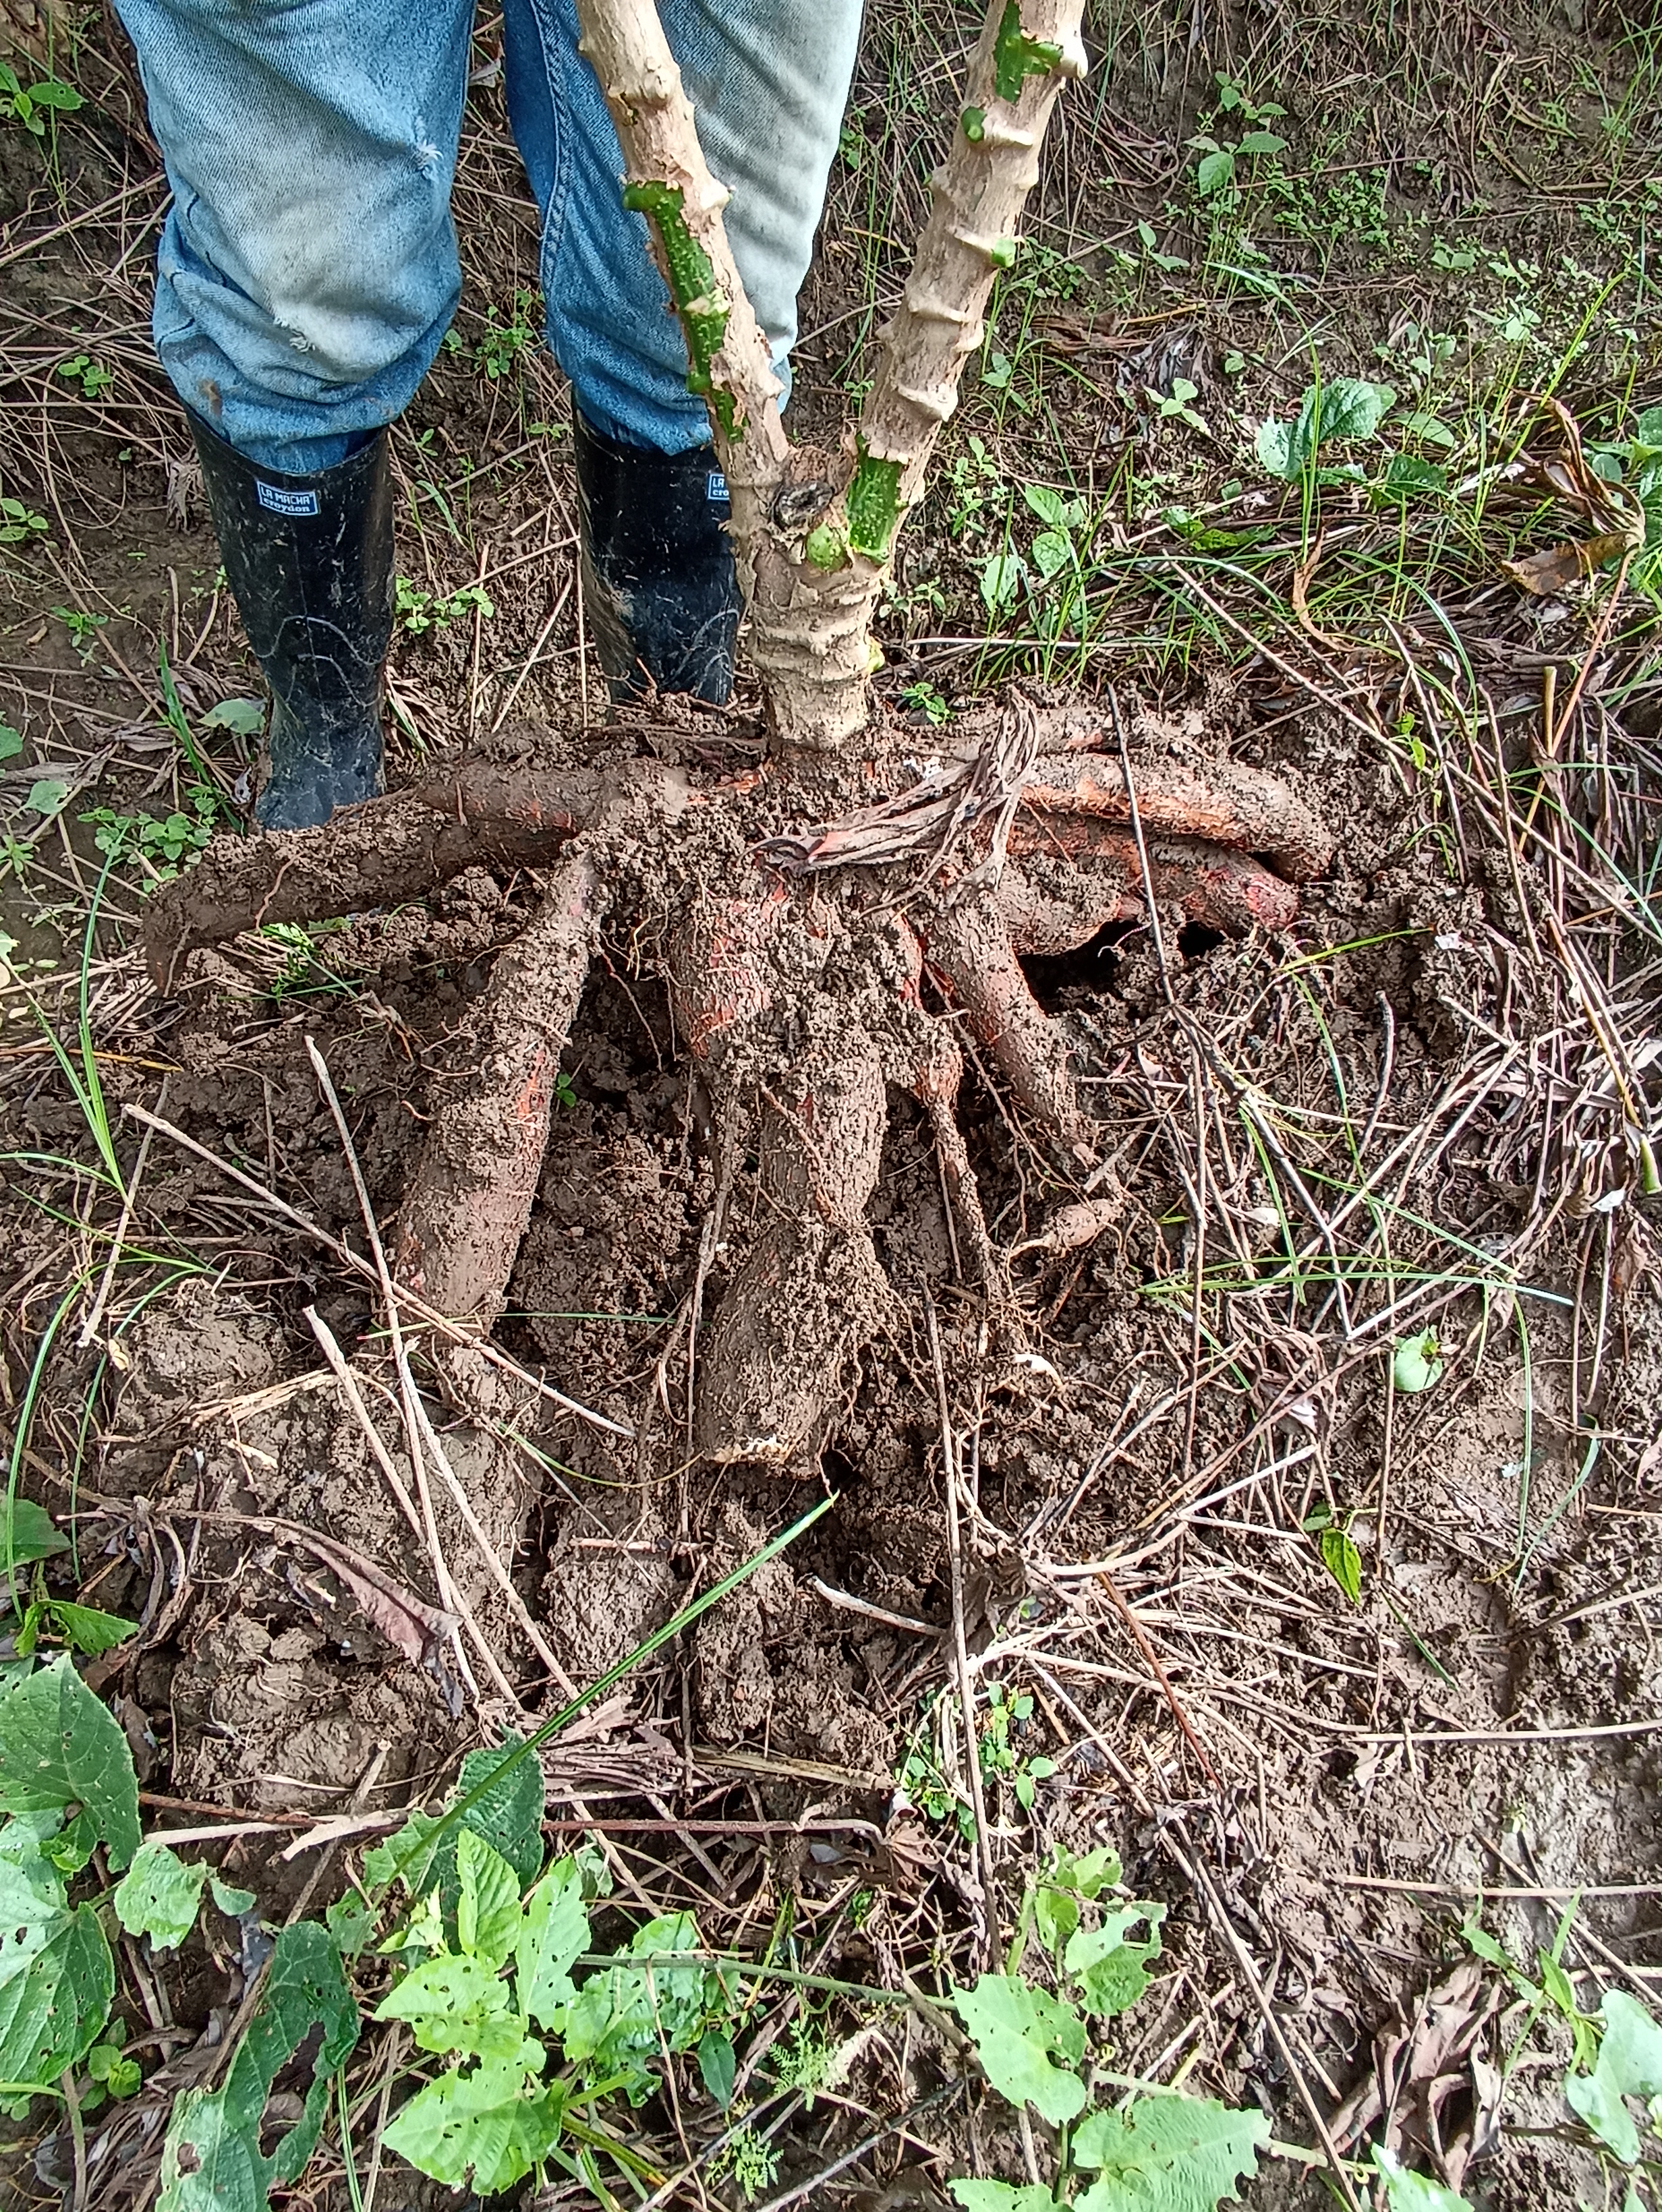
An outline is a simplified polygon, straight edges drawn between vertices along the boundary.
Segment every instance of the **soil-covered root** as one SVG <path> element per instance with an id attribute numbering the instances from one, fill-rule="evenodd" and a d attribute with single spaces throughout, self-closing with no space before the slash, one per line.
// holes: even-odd
<path id="1" fill-rule="evenodd" d="M 319 919 L 352 906 L 415 897 L 477 862 L 552 866 L 545 899 L 528 931 L 502 954 L 473 1021 L 466 1079 L 440 1103 L 402 1212 L 397 1271 L 429 1307 L 488 1331 L 500 1314 L 537 1185 L 559 1055 L 576 1009 L 603 909 L 627 915 L 634 942 L 655 947 L 679 1028 L 705 1074 L 724 1159 L 756 1146 L 763 1218 L 692 1354 L 697 1381 L 694 1442 L 709 1458 L 786 1463 L 815 1443 L 826 1409 L 892 1300 L 864 1218 L 880 1161 L 889 1087 L 911 1091 L 929 1112 L 965 1277 L 1006 1306 L 1006 1270 L 989 1236 L 954 1109 L 963 1063 L 953 1027 L 966 1017 L 1037 1138 L 1048 1143 L 1096 1223 L 1111 1216 L 1094 1127 L 1074 1081 L 1067 1033 L 1033 999 L 1021 956 L 1068 951 L 1154 903 L 1231 933 L 1295 918 L 1297 890 L 1255 853 L 1306 877 L 1324 863 L 1328 844 L 1309 810 L 1274 778 L 1238 764 L 1154 759 L 1127 768 L 1086 750 L 1078 716 L 1038 718 L 1023 708 L 963 767 L 802 836 L 777 836 L 782 787 L 773 776 L 700 784 L 654 760 L 551 775 L 526 762 L 471 761 L 417 790 L 356 808 L 322 830 L 222 844 L 153 902 L 146 934 L 157 975 L 171 979 L 184 950 L 271 919 Z M 884 861 L 923 863 L 904 915 L 885 890 Z"/>
<path id="2" fill-rule="evenodd" d="M 324 827 L 216 838 L 198 865 L 161 889 L 145 908 L 142 933 L 147 963 L 159 990 L 176 989 L 187 952 L 271 924 L 317 921 L 420 901 L 471 867 L 548 866 L 573 833 L 622 819 L 676 819 L 691 794 L 682 773 L 653 760 L 631 760 L 606 769 L 554 769 L 474 754 L 427 781 L 338 812 Z"/>
<path id="3" fill-rule="evenodd" d="M 436 1310 L 489 1332 L 500 1316 L 508 1281 L 531 1212 L 547 1144 L 556 1076 L 582 991 L 606 903 L 606 888 L 593 844 L 582 836 L 571 841 L 551 872 L 539 910 L 524 933 L 500 953 L 466 1035 L 466 1066 L 431 1121 L 400 1220 L 394 1263 L 399 1278 Z"/>

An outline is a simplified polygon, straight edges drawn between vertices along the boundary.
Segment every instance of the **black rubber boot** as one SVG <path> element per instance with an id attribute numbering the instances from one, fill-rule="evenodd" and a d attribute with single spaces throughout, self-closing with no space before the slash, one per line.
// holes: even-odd
<path id="1" fill-rule="evenodd" d="M 335 809 L 374 796 L 383 788 L 383 753 L 380 715 L 381 672 L 391 634 L 393 598 L 392 494 L 386 432 L 380 431 L 338 466 L 310 475 L 288 475 L 258 468 L 192 415 L 206 499 L 230 587 L 272 695 L 266 742 L 267 771 L 253 811 L 263 828 L 291 829 L 324 824 Z"/>
<path id="2" fill-rule="evenodd" d="M 636 700 L 650 692 L 685 693 L 719 706 L 730 697 L 740 599 L 730 541 L 721 526 L 730 514 L 726 483 L 709 445 L 674 455 L 615 442 L 597 431 L 574 409 L 575 462 L 581 520 L 582 580 L 589 623 L 613 702 Z"/>

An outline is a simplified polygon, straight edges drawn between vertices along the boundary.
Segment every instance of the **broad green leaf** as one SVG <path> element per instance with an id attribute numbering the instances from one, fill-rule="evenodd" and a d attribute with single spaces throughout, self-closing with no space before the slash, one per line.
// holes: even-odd
<path id="1" fill-rule="evenodd" d="M 1372 2153 L 1376 2170 L 1383 2181 L 1385 2212 L 1472 2212 L 1468 2200 L 1434 2178 L 1407 2171 L 1388 2150 L 1376 2145 Z"/>
<path id="2" fill-rule="evenodd" d="M 1065 530 L 1068 525 L 1070 502 L 1062 495 L 1050 487 L 1024 483 L 1021 489 L 1025 501 L 1039 520 L 1054 530 Z"/>
<path id="3" fill-rule="evenodd" d="M 1373 437 L 1397 399 L 1393 388 L 1366 380 L 1336 376 L 1320 387 L 1318 398 L 1314 386 L 1305 397 L 1304 405 L 1310 408 L 1320 428 L 1317 444 L 1331 441 L 1349 441 Z"/>
<path id="4" fill-rule="evenodd" d="M 258 2009 L 231 2062 L 223 2087 L 216 2093 L 187 2089 L 177 2099 L 164 2142 L 155 2212 L 265 2212 L 270 2185 L 294 2180 L 309 2159 L 320 2131 L 332 2076 L 351 2052 L 360 2031 L 356 2006 L 344 1980 L 338 1951 L 320 1923 L 304 1921 L 279 1932 Z M 273 2081 L 314 2027 L 323 2028 L 301 2118 L 278 2141 L 268 2158 L 260 2150 L 261 2125 Z"/>
<path id="5" fill-rule="evenodd" d="M 1393 1350 L 1392 1373 L 1396 1389 L 1404 1394 L 1416 1395 L 1433 1387 L 1445 1372 L 1439 1340 L 1434 1333 L 1426 1332 L 1396 1341 Z"/>
<path id="6" fill-rule="evenodd" d="M 472 1829 L 492 1846 L 518 1875 L 521 1891 L 534 1881 L 542 1866 L 544 1857 L 540 1830 L 545 1799 L 542 1767 L 535 1753 L 519 1759 L 517 1764 L 463 1814 L 460 1825 Z M 465 1798 L 521 1750 L 521 1738 L 508 1732 L 498 1747 L 472 1751 L 461 1761 L 454 1799 Z"/>
<path id="7" fill-rule="evenodd" d="M 99 1839 L 97 1822 L 85 1809 L 41 1843 L 42 1854 L 66 1877 L 80 1872 L 89 1862 Z"/>
<path id="8" fill-rule="evenodd" d="M 67 1905 L 63 1879 L 21 1824 L 13 1820 L 4 1832 L 9 1847 L 0 1856 L 0 2081 L 51 2084 L 94 2045 L 106 2021 L 114 1991 L 113 1966 L 101 1925 L 90 1905 L 71 1911 Z"/>
<path id="9" fill-rule="evenodd" d="M 159 1951 L 176 1948 L 188 1935 L 195 1922 L 204 1883 L 211 1869 L 204 1863 L 184 1863 L 164 1842 L 150 1839 L 140 1847 L 127 1874 L 114 1891 L 114 1908 L 122 1925 L 130 1934 L 148 1936 Z"/>
<path id="10" fill-rule="evenodd" d="M 485 1839 L 514 1869 L 522 1889 L 533 1881 L 542 1864 L 540 1825 L 545 1796 L 540 1763 L 534 1755 L 525 1757 L 441 1834 L 441 1818 L 414 1811 L 394 1837 L 365 1854 L 365 1884 L 374 1894 L 399 1880 L 411 1896 L 424 1895 L 437 1881 L 447 1923 L 453 1923 L 460 1891 L 456 1856 L 458 1832 L 464 1826 Z M 449 1803 L 463 1802 L 520 1750 L 521 1739 L 509 1733 L 499 1746 L 471 1753 L 463 1759 Z"/>
<path id="11" fill-rule="evenodd" d="M 51 817 L 60 811 L 68 799 L 70 787 L 68 782 L 59 779 L 44 778 L 33 782 L 24 801 L 24 808 L 45 817 Z"/>
<path id="12" fill-rule="evenodd" d="M 21 732 L 9 722 L 0 718 L 0 762 L 14 758 L 22 751 L 25 742 Z M 14 1552 L 14 1559 L 28 1556 L 20 1552 Z M 0 1551 L 0 1559 L 3 1559 L 3 1551 Z M 38 1512 L 39 1507 L 33 1509 Z"/>
<path id="13" fill-rule="evenodd" d="M 50 1601 L 47 1607 L 58 1635 L 76 1651 L 87 1656 L 97 1656 L 124 1643 L 138 1632 L 138 1623 L 95 1608 L 54 1599 Z"/>
<path id="14" fill-rule="evenodd" d="M 423 1894 L 430 1884 L 435 1858 L 442 1844 L 435 1840 L 441 1825 L 439 1818 L 417 1810 L 411 1812 L 402 1826 L 384 1843 L 371 1847 L 364 1856 L 363 1875 L 366 1887 L 374 1896 L 399 1881 L 412 1898 Z"/>
<path id="15" fill-rule="evenodd" d="M 458 1935 L 461 1948 L 494 1970 L 500 1968 L 514 1948 L 521 1922 L 519 1878 L 505 1859 L 471 1828 L 463 1827 L 459 1834 L 457 1859 L 459 1874 Z"/>
<path id="16" fill-rule="evenodd" d="M 638 2104 L 651 2089 L 653 2076 L 648 2069 L 666 2045 L 673 2051 L 686 2049 L 697 2039 L 705 2019 L 705 1968 L 696 1963 L 682 1968 L 660 1963 L 648 1967 L 623 1962 L 590 1976 L 567 2010 L 562 2039 L 567 2059 L 622 2075 L 631 2101 Z M 692 1916 L 683 1913 L 656 1917 L 636 1931 L 629 1952 L 638 1959 L 697 1948 L 699 1938 Z"/>
<path id="17" fill-rule="evenodd" d="M 1279 420 L 1269 420 L 1260 426 L 1255 436 L 1255 452 L 1259 461 L 1271 473 L 1286 480 L 1295 480 L 1301 471 L 1303 455 L 1294 455 L 1294 424 Z"/>
<path id="18" fill-rule="evenodd" d="M 1239 153 L 1255 155 L 1270 155 L 1284 150 L 1288 142 L 1271 131 L 1254 131 L 1244 135 L 1235 150 Z"/>
<path id="19" fill-rule="evenodd" d="M 720 2030 L 709 2030 L 702 2036 L 697 2047 L 697 2063 L 705 2088 L 720 2108 L 725 2112 L 731 2102 L 736 2077 L 736 2055 L 730 2038 Z"/>
<path id="20" fill-rule="evenodd" d="M 1162 1948 L 1159 1928 L 1165 1907 L 1144 1902 L 1107 1914 L 1099 1928 L 1078 1929 L 1068 1942 L 1063 1958 L 1065 1971 L 1080 1985 L 1081 2003 L 1086 2013 L 1100 2017 L 1112 2017 L 1141 2000 L 1150 1978 L 1147 1964 L 1159 1956 Z M 1149 1924 L 1149 1940 L 1128 1942 L 1128 1930 L 1144 1920 Z"/>
<path id="21" fill-rule="evenodd" d="M 1256 2172 L 1257 2151 L 1270 2136 L 1268 2120 L 1258 2112 L 1233 2110 L 1213 2100 L 1160 2093 L 1140 2098 L 1123 2111 L 1096 2110 L 1081 2124 L 1074 2138 L 1073 2154 L 1079 2166 L 1100 2170 L 1100 2178 L 1076 2201 L 1076 2212 L 1211 2212 L 1224 2198 L 1235 2196 L 1238 2180 Z"/>
<path id="22" fill-rule="evenodd" d="M 1047 530 L 1036 535 L 1030 550 L 1032 562 L 1042 580 L 1047 581 L 1070 561 L 1072 555 L 1071 539 L 1060 531 Z"/>
<path id="23" fill-rule="evenodd" d="M 228 1917 L 237 1918 L 251 1911 L 257 1903 L 256 1893 L 226 1883 L 215 1873 L 210 1872 L 209 1887 L 216 1906 Z"/>
<path id="24" fill-rule="evenodd" d="M 1572 2108 L 1594 2136 L 1626 2164 L 1633 2164 L 1640 2154 L 1640 2134 L 1624 2100 L 1629 2097 L 1647 2100 L 1662 2095 L 1662 2027 L 1641 2005 L 1622 1991 L 1606 1992 L 1599 2014 L 1604 2027 L 1597 2063 L 1592 2075 L 1569 2075 L 1563 2082 L 1564 2094 Z"/>
<path id="25" fill-rule="evenodd" d="M 345 1959 L 355 1960 L 373 1934 L 376 1917 L 373 1908 L 354 1891 L 349 1891 L 326 1908 L 325 1923 Z"/>
<path id="26" fill-rule="evenodd" d="M 982 562 L 979 588 L 983 602 L 991 612 L 997 613 L 1012 606 L 1026 576 L 1026 565 L 1020 556 L 1008 551 L 992 554 Z"/>
<path id="27" fill-rule="evenodd" d="M 568 1856 L 557 1863 L 527 1899 L 516 1939 L 516 1983 L 520 2003 L 530 2018 L 543 2028 L 558 2032 L 577 1993 L 569 1976 L 572 1962 L 589 1947 L 589 1925 L 583 1901 L 581 1873 L 575 1860 Z"/>
<path id="28" fill-rule="evenodd" d="M 1451 449 L 1457 442 L 1456 434 L 1435 415 L 1424 412 L 1414 412 L 1405 418 L 1403 427 L 1407 433 L 1427 442 Z"/>
<path id="29" fill-rule="evenodd" d="M 38 1504 L 22 1497 L 13 1497 L 8 1511 L 0 1516 L 0 1572 L 8 1566 L 28 1563 L 69 1549 L 68 1541 L 57 1528 L 50 1516 Z M 0 759 L 9 757 L 5 750 L 0 748 Z M 11 751 L 21 750 L 21 738 Z"/>
<path id="30" fill-rule="evenodd" d="M 1016 2186 L 993 2180 L 955 2179 L 947 2184 L 952 2196 L 966 2212 L 1055 2212 L 1056 2201 L 1050 2190 L 1033 2185 Z"/>
<path id="31" fill-rule="evenodd" d="M 1324 1567 L 1353 1604 L 1360 1603 L 1362 1571 L 1361 1553 L 1346 1528 L 1336 1524 L 1321 1528 L 1318 1540 L 1318 1551 Z"/>
<path id="32" fill-rule="evenodd" d="M 245 736 L 256 737 L 263 732 L 265 720 L 265 709 L 259 701 L 245 698 L 230 698 L 220 702 L 202 716 L 200 726 L 204 730 L 223 729 Z"/>
<path id="33" fill-rule="evenodd" d="M 1374 489 L 1384 497 L 1397 499 L 1442 494 L 1447 488 L 1447 469 L 1409 454 L 1397 454 L 1391 459 Z"/>
<path id="34" fill-rule="evenodd" d="M 419 2090 L 400 2110 L 384 2132 L 385 2144 L 428 2176 L 457 2189 L 471 2182 L 477 2197 L 491 2197 L 511 2187 L 552 2149 L 560 2135 L 563 2096 L 557 2084 L 527 2097 L 521 2069 L 499 2063 L 482 2064 L 469 2074 L 449 2073 Z"/>
<path id="35" fill-rule="evenodd" d="M 81 1680 L 67 1653 L 9 1688 L 0 1699 L 0 1810 L 20 1812 L 58 1808 L 78 1802 L 94 1816 L 113 1869 L 125 1869 L 140 1843 L 137 1779 L 126 1737 L 111 1714 Z"/>
<path id="36" fill-rule="evenodd" d="M 1076 2075 L 1051 2063 L 1052 2053 L 1071 2067 L 1079 2065 L 1084 2056 L 1085 2035 L 1082 2023 L 1069 2007 L 1011 1977 L 983 1974 L 972 1990 L 953 1988 L 950 2000 L 976 2045 L 983 2069 L 995 2088 L 1015 2106 L 1029 2102 L 1053 2126 L 1075 2118 L 1085 2105 L 1087 2090 Z"/>
<path id="37" fill-rule="evenodd" d="M 533 2060 L 520 2056 L 526 2050 L 540 2058 L 542 2045 L 527 2043 L 525 2016 L 514 2008 L 508 1985 L 493 1968 L 473 1958 L 446 1951 L 417 1965 L 394 1986 L 375 2010 L 377 2021 L 397 2019 L 407 2021 L 418 2048 L 438 2053 L 451 2052 L 529 2065 Z"/>
<path id="38" fill-rule="evenodd" d="M 1208 196 L 1229 185 L 1234 178 L 1234 154 L 1228 149 L 1217 149 L 1203 155 L 1197 166 L 1196 175 L 1196 186 L 1202 195 Z"/>
<path id="39" fill-rule="evenodd" d="M 1044 1879 L 1050 1884 L 1075 1892 L 1087 1899 L 1094 1900 L 1105 1888 L 1117 1887 L 1122 1878 L 1121 1863 L 1116 1852 L 1105 1845 L 1077 1857 L 1062 1846 L 1056 1850 L 1054 1863 Z"/>
<path id="40" fill-rule="evenodd" d="M 57 109 L 62 112 L 74 112 L 83 105 L 82 94 L 62 82 L 49 79 L 29 88 L 28 96 L 36 106 Z"/>

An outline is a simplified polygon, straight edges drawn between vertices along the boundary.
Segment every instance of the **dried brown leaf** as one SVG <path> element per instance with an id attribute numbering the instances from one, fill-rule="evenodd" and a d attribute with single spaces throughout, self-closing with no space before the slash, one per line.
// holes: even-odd
<path id="1" fill-rule="evenodd" d="M 1625 529 L 1606 532 L 1588 540 L 1567 542 L 1553 548 L 1501 563 L 1504 571 L 1527 592 L 1543 598 L 1556 596 L 1571 585 L 1631 550 L 1632 534 Z"/>

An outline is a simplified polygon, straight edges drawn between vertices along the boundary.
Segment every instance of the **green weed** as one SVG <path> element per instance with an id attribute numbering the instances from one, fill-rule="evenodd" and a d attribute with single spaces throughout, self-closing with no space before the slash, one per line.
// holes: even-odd
<path id="1" fill-rule="evenodd" d="M 105 808 L 87 811 L 77 818 L 94 830 L 94 845 L 117 866 L 138 860 L 154 883 L 170 881 L 208 843 L 222 809 L 218 791 L 200 783 L 188 784 L 184 794 L 188 811 L 176 810 L 164 817 L 141 812 L 128 814 Z"/>
<path id="2" fill-rule="evenodd" d="M 25 86 L 10 64 L 0 59 L 0 118 L 17 123 L 39 139 L 47 137 L 49 123 L 59 113 L 75 112 L 84 105 L 82 96 L 75 88 L 50 76 Z"/>
<path id="3" fill-rule="evenodd" d="M 97 633 L 108 623 L 109 617 L 58 605 L 51 610 L 52 615 L 64 625 L 75 650 L 84 665 L 90 665 L 97 647 Z"/>
<path id="4" fill-rule="evenodd" d="M 494 618 L 496 608 L 482 585 L 468 585 L 450 594 L 429 592 L 416 586 L 409 577 L 399 576 L 395 583 L 395 617 L 400 627 L 411 635 L 420 635 L 445 628 L 475 610 L 486 620 Z"/>
<path id="5" fill-rule="evenodd" d="M 474 349 L 474 362 L 487 380 L 496 381 L 510 375 L 528 348 L 534 349 L 542 318 L 539 296 L 536 292 L 522 288 L 515 290 L 511 314 L 503 319 L 494 305 L 487 304 L 485 311 L 486 332 Z"/>
<path id="6" fill-rule="evenodd" d="M 79 385 L 83 397 L 89 401 L 96 401 L 114 385 L 114 372 L 83 351 L 58 364 L 55 372 L 58 375 Z"/>
<path id="7" fill-rule="evenodd" d="M 12 496 L 0 496 L 0 545 L 27 544 L 38 537 L 44 538 L 49 528 L 48 518 Z"/>

